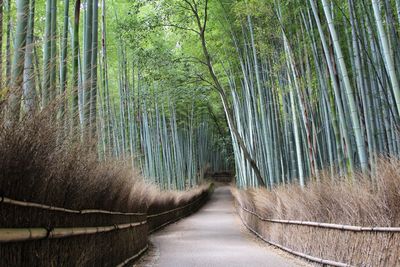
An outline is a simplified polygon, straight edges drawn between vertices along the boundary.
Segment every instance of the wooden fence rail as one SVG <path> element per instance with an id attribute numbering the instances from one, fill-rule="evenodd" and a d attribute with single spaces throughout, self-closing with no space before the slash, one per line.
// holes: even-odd
<path id="1" fill-rule="evenodd" d="M 315 227 L 323 228 L 340 230 L 358 232 L 400 232 L 400 227 L 368 227 L 348 225 L 334 224 L 330 223 L 326 223 L 307 221 L 293 220 L 289 220 L 275 219 L 265 218 L 255 212 L 250 210 L 243 206 L 238 202 L 241 209 L 259 218 L 260 220 L 273 223 L 287 224 L 300 225 Z"/>
<path id="2" fill-rule="evenodd" d="M 208 189 L 204 190 L 185 204 L 172 209 L 152 214 L 142 213 L 134 213 L 93 209 L 77 210 L 24 201 L 12 199 L 0 195 L 0 208 L 4 207 L 6 212 L 14 210 L 11 206 L 29 208 L 33 214 L 48 214 L 42 212 L 49 211 L 51 219 L 54 214 L 55 219 L 41 221 L 35 225 L 27 225 L 25 220 L 20 220 L 23 224 L 19 228 L 9 225 L 0 229 L 0 265 L 6 264 L 19 264 L 23 261 L 39 265 L 50 260 L 55 264 L 68 265 L 77 263 L 83 254 L 87 255 L 82 266 L 90 266 L 99 265 L 113 266 L 117 265 L 119 260 L 124 260 L 117 266 L 125 266 L 142 255 L 148 248 L 147 240 L 149 234 L 194 212 L 205 202 L 212 191 L 212 184 Z M 116 236 L 127 249 L 121 252 L 109 251 L 114 257 L 108 257 L 107 250 L 109 246 L 106 240 L 115 241 Z M 117 217 L 100 216 L 82 217 L 75 217 L 82 214 L 103 215 L 117 215 Z M 55 257 L 47 250 L 52 246 L 57 251 L 63 253 Z M 68 226 L 64 224 L 63 218 L 78 218 L 78 221 L 68 221 Z M 99 246 L 99 250 L 103 253 L 89 249 L 95 244 Z M 67 237 L 76 237 L 80 242 L 73 246 L 73 240 Z M 107 235 L 95 235 L 108 232 L 113 234 Z M 37 256 L 28 254 L 36 250 Z M 27 256 L 16 257 L 14 253 Z M 129 251 L 134 252 L 134 256 L 129 256 Z M 29 251 L 29 253 L 22 253 L 22 251 Z M 120 216 L 133 216 L 130 218 Z M 125 229 L 129 232 L 121 231 Z M 97 225 L 102 223 L 105 225 Z"/>
<path id="3" fill-rule="evenodd" d="M 243 218 L 241 214 L 239 212 L 239 218 L 240 216 L 242 222 L 248 230 L 249 230 L 262 240 L 267 243 L 271 245 L 279 248 L 285 251 L 294 255 L 311 261 L 314 262 L 322 264 L 324 266 L 326 265 L 338 267 L 352 267 L 352 266 L 348 264 L 320 258 L 316 257 L 300 252 L 296 251 L 272 241 L 265 239 L 262 235 L 252 228 L 246 222 Z M 245 211 L 247 210 L 241 209 Z"/>
<path id="4" fill-rule="evenodd" d="M 398 241 L 400 237 L 400 227 L 369 227 L 307 221 L 295 220 L 287 220 L 268 218 L 263 217 L 255 211 L 245 207 L 238 198 L 236 200 L 236 205 L 238 213 L 244 225 L 248 229 L 265 242 L 299 257 L 324 265 L 341 267 L 358 266 L 397 266 L 400 261 L 396 255 L 399 250 Z M 344 242 L 350 242 L 342 250 L 338 248 L 338 244 L 342 244 Z M 354 250 L 361 250 L 365 248 L 365 253 L 355 253 Z M 310 255 L 317 253 L 316 256 Z"/>
<path id="5" fill-rule="evenodd" d="M 130 228 L 142 225 L 148 223 L 145 219 L 144 221 L 134 223 L 120 224 L 111 226 L 89 227 L 78 227 L 62 228 L 60 227 L 51 229 L 41 228 L 0 228 L 0 243 L 13 242 L 19 242 L 42 239 L 49 238 L 49 239 L 58 238 L 62 238 L 80 235 L 94 234 L 119 230 Z"/>
<path id="6" fill-rule="evenodd" d="M 59 227 L 51 229 L 35 227 L 36 228 L 0 228 L 0 243 L 13 242 L 18 242 L 41 239 L 48 238 L 50 239 L 55 238 L 61 238 L 79 235 L 100 233 L 130 228 L 142 225 L 147 223 L 147 219 L 142 221 L 133 223 L 119 224 L 110 226 L 90 227 Z M 62 212 L 83 214 L 94 213 L 98 213 L 114 215 L 114 214 L 121 215 L 145 215 L 145 213 L 128 213 L 116 212 L 101 210 L 73 210 L 56 207 L 35 203 L 19 201 L 3 197 L 0 203 L 5 203 L 19 206 L 30 207 Z M 193 205 L 204 198 L 200 196 L 186 205 L 166 211 L 154 214 L 147 215 L 147 218 L 152 218 L 160 216 L 181 210 Z M 172 220 L 162 224 L 164 226 L 172 222 Z M 182 218 L 180 217 L 176 219 Z"/>
<path id="7" fill-rule="evenodd" d="M 19 206 L 26 207 L 36 208 L 41 209 L 53 211 L 58 211 L 67 213 L 80 214 L 93 214 L 95 213 L 113 215 L 134 216 L 146 215 L 146 213 L 127 213 L 114 211 L 110 211 L 94 209 L 75 210 L 58 207 L 42 204 L 30 202 L 21 201 L 12 199 L 5 197 L 0 197 L 0 204 L 2 203 Z"/>
<path id="8" fill-rule="evenodd" d="M 174 212 L 185 208 L 199 201 L 203 197 L 199 197 L 195 200 L 183 206 L 162 212 L 154 214 L 138 213 L 129 213 L 113 211 L 110 211 L 94 209 L 75 210 L 41 204 L 30 202 L 21 201 L 12 199 L 5 197 L 0 197 L 0 204 L 2 203 L 19 206 L 26 207 L 36 208 L 53 211 L 58 211 L 67 213 L 80 214 L 93 214 L 95 213 L 112 215 L 135 216 L 140 216 L 145 215 L 149 218 L 155 217 Z"/>

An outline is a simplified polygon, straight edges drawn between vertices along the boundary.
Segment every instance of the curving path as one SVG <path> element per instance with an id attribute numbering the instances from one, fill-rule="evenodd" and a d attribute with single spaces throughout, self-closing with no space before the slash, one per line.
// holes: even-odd
<path id="1" fill-rule="evenodd" d="M 152 254 L 152 263 L 145 266 L 176 267 L 183 267 L 200 266 L 204 267 L 225 266 L 233 267 L 238 266 L 278 266 L 276 267 L 304 266 L 301 262 L 282 253 L 278 250 L 270 247 L 262 245 L 253 238 L 251 234 L 243 230 L 243 228 L 234 210 L 233 203 L 233 198 L 228 186 L 223 186 L 217 188 L 209 201 L 200 211 L 154 234 L 151 238 L 154 247 Z"/>

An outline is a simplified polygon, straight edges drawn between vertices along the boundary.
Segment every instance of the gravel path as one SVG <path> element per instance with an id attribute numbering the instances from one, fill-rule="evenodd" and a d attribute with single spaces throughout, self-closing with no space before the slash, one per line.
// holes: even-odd
<path id="1" fill-rule="evenodd" d="M 147 256 L 146 264 L 140 266 L 181 267 L 201 266 L 203 267 L 226 266 L 232 267 L 237 266 L 275 266 L 279 267 L 306 266 L 303 262 L 293 258 L 278 250 L 255 241 L 253 236 L 244 230 L 234 210 L 233 203 L 233 199 L 228 186 L 223 186 L 217 188 L 209 201 L 201 210 L 187 218 L 169 226 L 153 235 L 151 239 L 153 247 Z"/>

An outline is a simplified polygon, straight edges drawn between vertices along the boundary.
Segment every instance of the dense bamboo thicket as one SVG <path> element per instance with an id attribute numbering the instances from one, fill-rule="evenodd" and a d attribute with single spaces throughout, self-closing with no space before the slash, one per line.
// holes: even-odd
<path id="1" fill-rule="evenodd" d="M 397 84 L 398 68 L 398 22 L 395 18 L 397 7 L 389 1 L 320 1 L 311 0 L 302 2 L 292 1 L 282 1 L 238 3 L 236 12 L 242 32 L 232 34 L 240 64 L 237 72 L 229 72 L 233 111 L 238 129 L 250 149 L 266 183 L 272 185 L 276 183 L 286 183 L 296 180 L 302 186 L 312 178 L 319 179 L 321 169 L 329 169 L 331 177 L 338 173 L 342 175 L 350 174 L 359 169 L 366 175 L 376 176 L 378 155 L 399 158 L 399 118 L 398 99 L 399 89 Z M 236 147 L 236 164 L 239 186 L 257 185 L 254 171 L 243 158 L 240 147 Z M 277 31 L 266 31 L 273 25 Z"/>
<path id="2" fill-rule="evenodd" d="M 212 118 L 204 111 L 206 107 L 213 111 L 213 106 L 198 98 L 205 97 L 203 93 L 193 94 L 189 92 L 181 93 L 185 85 L 172 85 L 160 80 L 152 71 L 157 63 L 146 59 L 137 48 L 132 49 L 129 36 L 118 35 L 126 26 L 124 20 L 127 15 L 124 10 L 131 5 L 126 2 L 115 4 L 95 0 L 81 1 L 58 1 L 54 0 L 38 1 L 30 0 L 13 2 L 9 0 L 1 4 L 0 9 L 6 16 L 2 17 L 1 26 L 6 25 L 6 40 L 1 39 L 0 47 L 5 47 L 5 53 L 0 55 L 0 85 L 1 113 L 7 127 L 13 127 L 22 120 L 28 120 L 44 111 L 54 113 L 48 119 L 49 124 L 57 125 L 59 142 L 69 141 L 73 147 L 78 140 L 88 146 L 90 151 L 96 151 L 98 160 L 111 162 L 117 159 L 130 162 L 149 181 L 159 185 L 162 189 L 181 190 L 197 185 L 203 179 L 206 172 L 222 168 L 230 168 L 230 161 L 225 158 L 226 149 L 215 149 L 220 137 Z M 198 87 L 201 92 L 200 85 L 190 85 L 190 89 Z M 135 26 L 131 31 L 138 35 Z M 148 49 L 144 46 L 140 49 Z"/>
<path id="3" fill-rule="evenodd" d="M 398 3 L 389 1 L 272 1 L 185 1 L 181 4 L 173 0 L 166 0 L 150 3 L 120 1 L 114 4 L 103 1 L 46 1 L 45 5 L 29 0 L 2 4 L 3 23 L 6 27 L 5 53 L 2 59 L 2 112 L 9 126 L 57 102 L 57 109 L 52 120 L 63 128 L 60 138 L 74 136 L 84 142 L 91 142 L 102 160 L 132 158 L 132 164 L 140 168 L 144 176 L 166 188 L 182 189 L 195 184 L 201 179 L 206 168 L 229 169 L 233 159 L 236 164 L 237 184 L 242 187 L 297 182 L 303 187 L 310 179 L 318 179 L 321 169 L 329 169 L 331 174 L 350 175 L 358 170 L 372 177 L 376 174 L 376 163 L 379 156 L 399 157 L 399 117 L 398 52 L 399 34 Z M 40 18 L 44 25 L 36 25 Z"/>
<path id="4" fill-rule="evenodd" d="M 0 143 L 2 171 L 0 195 L 77 208 L 83 203 L 106 209 L 141 210 L 153 200 L 162 209 L 190 201 L 173 190 L 187 190 L 200 184 L 208 174 L 220 171 L 236 174 L 236 186 L 242 189 L 258 188 L 243 194 L 254 201 L 256 209 L 279 217 L 330 222 L 398 226 L 398 174 L 397 170 L 400 153 L 400 0 L 156 0 L 152 1 L 104 0 L 0 0 L 0 112 L 1 116 Z M 146 197 L 150 187 L 138 180 L 138 176 L 157 187 L 157 198 Z M 126 163 L 138 173 L 127 170 Z"/>
<path id="5" fill-rule="evenodd" d="M 137 48 L 138 54 L 147 56 L 155 50 L 158 57 L 171 59 L 173 66 L 177 61 L 184 65 L 188 81 L 194 81 L 209 88 L 208 100 L 219 98 L 226 121 L 223 128 L 228 128 L 232 144 L 238 185 L 242 187 L 283 184 L 295 182 L 303 186 L 312 179 L 318 180 L 322 169 L 329 169 L 331 175 L 347 176 L 351 179 L 356 171 L 361 170 L 365 175 L 373 177 L 376 173 L 376 166 L 379 156 L 399 158 L 399 119 L 398 52 L 399 34 L 398 3 L 394 1 L 288 1 L 282 0 L 254 1 L 227 1 L 191 0 L 182 2 L 170 0 L 144 4 L 140 2 L 129 10 L 135 15 L 124 20 L 121 27 L 124 36 L 141 44 L 147 44 L 155 36 L 143 37 L 145 33 L 155 34 L 157 38 L 175 43 L 172 55 L 165 52 L 162 44 L 156 42 L 160 50 Z M 128 26 L 137 26 L 141 29 L 134 33 L 128 30 Z M 162 63 L 158 73 L 171 75 L 171 71 L 162 70 Z M 179 71 L 172 71 L 176 76 Z"/>

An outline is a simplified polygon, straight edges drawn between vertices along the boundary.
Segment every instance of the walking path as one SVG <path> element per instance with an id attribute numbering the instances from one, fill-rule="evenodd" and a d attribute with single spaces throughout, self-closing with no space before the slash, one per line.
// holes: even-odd
<path id="1" fill-rule="evenodd" d="M 244 230 L 238 217 L 235 213 L 233 205 L 233 198 L 228 186 L 223 186 L 217 188 L 206 205 L 198 212 L 156 233 L 151 237 L 151 241 L 154 247 L 147 256 L 152 258 L 152 263 L 145 265 L 164 267 L 193 267 L 197 266 L 206 267 L 222 266 L 237 267 L 267 266 L 276 267 L 306 266 L 303 262 L 288 256 L 279 250 L 255 241 L 253 236 L 248 231 Z"/>

